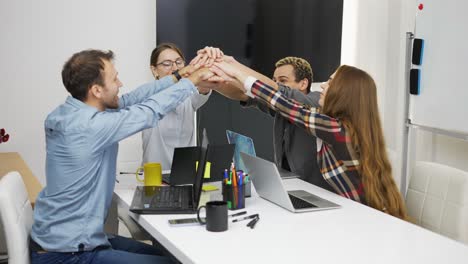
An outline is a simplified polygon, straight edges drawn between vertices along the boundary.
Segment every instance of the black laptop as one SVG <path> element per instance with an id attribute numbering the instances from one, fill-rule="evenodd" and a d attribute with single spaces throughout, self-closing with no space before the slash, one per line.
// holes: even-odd
<path id="1" fill-rule="evenodd" d="M 198 167 L 193 178 L 193 185 L 167 186 L 137 186 L 129 211 L 140 214 L 185 214 L 196 213 L 200 198 L 202 188 L 202 184 L 206 161 L 206 148 L 198 147 L 200 152 Z"/>
<path id="2" fill-rule="evenodd" d="M 162 176 L 162 181 L 167 184 L 172 185 L 178 185 L 193 184 L 193 178 L 195 174 L 196 164 L 199 158 L 200 152 L 200 147 L 183 147 L 181 148 L 175 148 L 173 158 L 173 160 L 170 173 L 164 174 Z M 208 163 L 210 168 L 210 173 L 207 178 L 203 178 L 203 182 L 211 182 L 223 180 L 224 174 L 223 176 L 224 169 L 229 169 L 233 158 L 235 146 L 234 144 L 220 144 L 214 145 L 210 144 L 207 151 L 207 159 L 206 171 L 208 168 Z"/>
<path id="3" fill-rule="evenodd" d="M 162 181 L 167 184 L 172 185 L 178 185 L 193 184 L 194 178 L 196 171 L 196 165 L 200 157 L 200 147 L 182 147 L 174 149 L 173 159 L 170 173 L 162 175 Z"/>
<path id="4" fill-rule="evenodd" d="M 206 182 L 210 182 L 221 181 L 224 179 L 224 170 L 230 168 L 233 159 L 235 144 L 215 144 L 217 145 L 209 144 L 207 152 L 207 168 L 209 162 L 210 166 L 210 173 L 209 177 L 202 179 Z"/>

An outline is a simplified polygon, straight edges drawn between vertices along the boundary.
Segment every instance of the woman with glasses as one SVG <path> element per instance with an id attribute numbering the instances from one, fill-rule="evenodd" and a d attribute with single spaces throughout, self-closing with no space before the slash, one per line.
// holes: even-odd
<path id="1" fill-rule="evenodd" d="M 206 103 L 211 93 L 211 89 L 203 89 L 198 93 L 194 94 L 178 106 L 174 111 L 170 112 L 159 122 L 158 126 L 144 131 L 142 133 L 143 163 L 150 162 L 156 162 L 161 163 L 163 171 L 171 169 L 172 160 L 174 149 L 178 147 L 195 146 L 196 144 L 194 119 L 195 113 L 202 105 Z M 165 43 L 157 46 L 152 52 L 150 62 L 150 68 L 155 78 L 158 79 L 171 74 L 175 71 L 182 69 L 185 65 L 185 58 L 181 51 L 175 44 L 169 43 Z"/>

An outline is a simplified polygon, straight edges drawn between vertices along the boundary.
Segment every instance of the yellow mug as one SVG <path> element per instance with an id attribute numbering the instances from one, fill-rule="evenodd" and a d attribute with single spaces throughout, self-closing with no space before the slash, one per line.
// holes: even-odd
<path id="1" fill-rule="evenodd" d="M 160 163 L 145 163 L 143 166 L 138 168 L 136 172 L 136 177 L 139 182 L 144 183 L 145 186 L 158 186 L 162 184 L 162 167 Z M 139 177 L 139 173 L 142 169 L 144 173 L 144 180 L 140 179 Z"/>

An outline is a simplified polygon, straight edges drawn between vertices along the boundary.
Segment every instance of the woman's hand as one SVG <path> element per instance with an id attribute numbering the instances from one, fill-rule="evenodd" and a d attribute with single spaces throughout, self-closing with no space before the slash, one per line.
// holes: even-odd
<path id="1" fill-rule="evenodd" d="M 198 51 L 197 50 L 197 55 L 190 63 L 190 65 L 200 65 L 208 67 L 212 66 L 215 61 L 219 62 L 223 60 L 224 53 L 218 48 L 212 47 L 208 47 L 208 46 L 204 48 Z"/>
<path id="2" fill-rule="evenodd" d="M 188 78 L 195 86 L 198 86 L 199 83 L 203 81 L 205 81 L 216 75 L 208 68 L 203 67 L 205 68 L 200 68 L 192 73 Z"/>

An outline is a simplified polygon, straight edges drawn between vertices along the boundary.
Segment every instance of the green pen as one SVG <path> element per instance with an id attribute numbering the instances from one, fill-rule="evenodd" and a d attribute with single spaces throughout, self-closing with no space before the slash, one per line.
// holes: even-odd
<path id="1" fill-rule="evenodd" d="M 229 180 L 227 181 L 227 185 L 231 185 L 232 183 L 232 172 L 230 172 L 229 175 Z"/>

